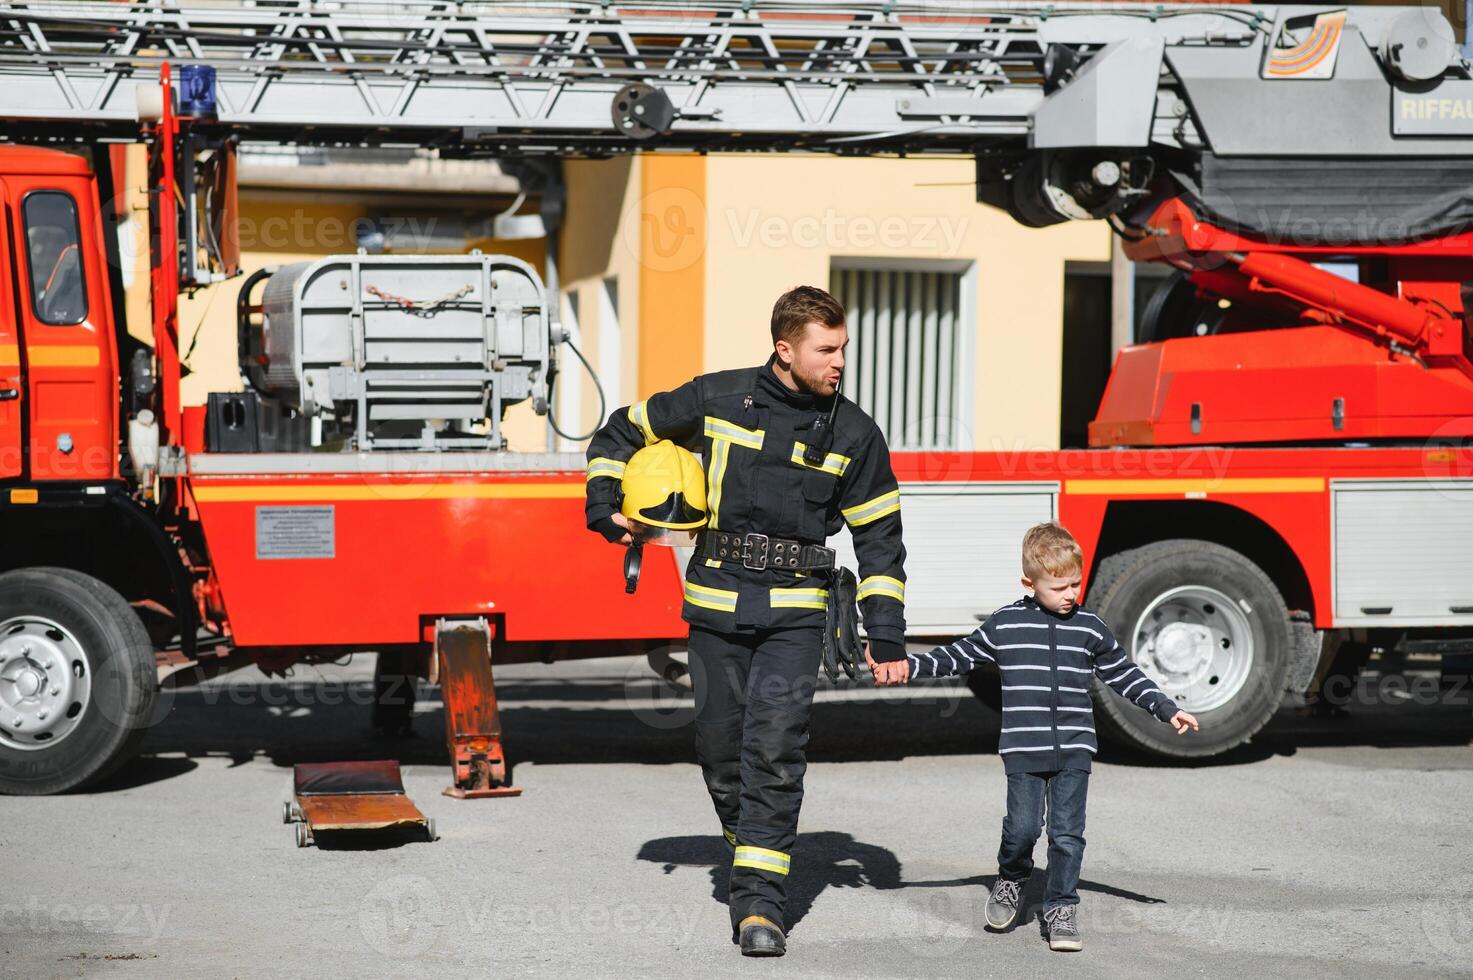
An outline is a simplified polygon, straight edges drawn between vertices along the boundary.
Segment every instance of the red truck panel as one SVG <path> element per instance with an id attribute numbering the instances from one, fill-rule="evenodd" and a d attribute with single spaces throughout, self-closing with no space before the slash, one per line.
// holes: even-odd
<path id="1" fill-rule="evenodd" d="M 647 548 L 640 587 L 633 597 L 623 592 L 622 550 L 583 527 L 583 473 L 515 473 L 323 476 L 195 476 L 190 482 L 236 642 L 245 646 L 413 643 L 421 639 L 421 617 L 444 615 L 504 615 L 503 639 L 514 641 L 677 638 L 687 633 L 679 615 L 682 589 L 671 549 Z M 268 521 L 286 508 L 330 508 L 306 514 L 310 526 L 318 531 L 331 520 L 331 557 L 258 557 L 258 510 L 265 507 Z M 297 551 L 323 553 L 323 542 L 307 535 Z"/>
<path id="2" fill-rule="evenodd" d="M 1112 501 L 1211 501 L 1230 506 L 1258 518 L 1282 538 L 1301 563 L 1313 595 L 1315 624 L 1321 628 L 1333 627 L 1330 481 L 1337 479 L 1464 479 L 1473 477 L 1473 450 L 1442 448 L 1385 448 L 1264 449 L 1204 446 L 1198 448 L 1093 450 L 999 453 L 898 453 L 892 458 L 900 482 L 971 482 L 1058 481 L 1058 518 L 1078 539 L 1091 563 Z M 958 542 L 958 547 L 988 546 L 1018 549 L 1020 542 Z M 1448 436 L 1473 435 L 1472 419 L 1458 432 L 1448 431 Z"/>

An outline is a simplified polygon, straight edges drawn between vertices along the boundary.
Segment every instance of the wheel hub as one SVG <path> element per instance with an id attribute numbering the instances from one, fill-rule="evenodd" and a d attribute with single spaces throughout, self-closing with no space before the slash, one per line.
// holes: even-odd
<path id="1" fill-rule="evenodd" d="M 1249 677 L 1255 654 L 1252 628 L 1245 613 L 1229 595 L 1209 586 L 1185 586 L 1165 591 L 1150 602 L 1137 622 L 1133 637 L 1134 657 L 1143 670 L 1183 709 L 1195 712 L 1206 711 L 1227 704 L 1239 693 Z"/>
<path id="2" fill-rule="evenodd" d="M 1155 641 L 1155 661 L 1165 671 L 1175 675 L 1188 676 L 1198 673 L 1210 663 L 1212 655 L 1212 633 L 1204 626 L 1182 622 L 1168 624 L 1162 628 Z"/>
<path id="3" fill-rule="evenodd" d="M 43 683 L 42 674 L 36 670 L 27 670 L 18 677 L 15 683 L 17 694 L 24 699 L 32 698 L 39 693 Z"/>
<path id="4" fill-rule="evenodd" d="M 90 699 L 90 668 L 84 652 L 73 636 L 55 622 L 37 617 L 17 617 L 0 624 L 0 746 L 32 750 L 51 746 L 74 731 Z"/>

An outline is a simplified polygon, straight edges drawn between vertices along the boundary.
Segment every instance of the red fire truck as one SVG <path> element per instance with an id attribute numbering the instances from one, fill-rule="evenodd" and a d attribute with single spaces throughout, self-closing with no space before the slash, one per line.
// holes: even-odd
<path id="1" fill-rule="evenodd" d="M 1089 451 L 896 454 L 908 537 L 908 629 L 917 643 L 963 631 L 1017 591 L 1016 540 L 1030 523 L 1059 518 L 1092 556 L 1086 595 L 1161 686 L 1204 721 L 1201 737 L 1168 740 L 1101 689 L 1101 728 L 1161 755 L 1213 755 L 1250 739 L 1288 695 L 1310 694 L 1344 644 L 1462 643 L 1473 627 L 1473 339 L 1462 286 L 1473 278 L 1473 236 L 1456 200 L 1394 192 L 1409 168 L 1437 187 L 1472 168 L 1473 133 L 1427 116 L 1428 92 L 1454 98 L 1473 82 L 1446 48 L 1446 21 L 1392 8 L 1303 13 L 1297 8 L 1032 8 L 870 4 L 818 17 L 776 4 L 713 3 L 706 13 L 651 2 L 628 12 L 572 3 L 561 13 L 478 13 L 435 2 L 361 16 L 325 13 L 314 4 L 161 10 L 146 18 L 88 3 L 4 12 L 20 28 L 0 39 L 9 137 L 22 142 L 83 142 L 87 151 L 0 146 L 0 567 L 0 792 L 49 794 L 94 782 L 127 759 L 154 713 L 160 665 L 194 665 L 196 677 L 251 663 L 270 669 L 373 649 L 392 670 L 441 683 L 457 796 L 506 791 L 490 662 L 645 652 L 682 636 L 680 572 L 674 561 L 648 561 L 638 594 L 624 595 L 608 546 L 582 528 L 582 458 L 504 451 L 501 410 L 522 400 L 545 412 L 557 363 L 556 283 L 503 256 L 338 256 L 251 274 L 240 286 L 242 392 L 215 392 L 206 406 L 181 405 L 177 295 L 235 267 L 229 243 L 235 139 L 413 145 L 510 158 L 674 149 L 974 153 L 980 198 L 1033 225 L 1089 217 L 1112 221 L 1134 259 L 1172 264 L 1176 276 L 1148 314 L 1150 341 L 1122 350 L 1091 429 Z M 136 344 L 123 326 L 106 143 L 142 139 L 150 148 L 153 345 Z M 1225 93 L 1277 107 L 1267 135 L 1226 114 Z M 1353 216 L 1346 173 L 1380 225 L 1330 235 L 1326 219 Z M 1374 139 L 1348 125 L 1373 95 L 1394 125 Z"/>

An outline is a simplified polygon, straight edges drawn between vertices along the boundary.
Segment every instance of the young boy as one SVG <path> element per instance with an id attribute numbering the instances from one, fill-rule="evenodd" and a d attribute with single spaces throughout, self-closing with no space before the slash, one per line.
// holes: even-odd
<path id="1" fill-rule="evenodd" d="M 1126 655 L 1103 620 L 1078 604 L 1084 555 L 1070 532 L 1053 522 L 1033 526 L 1025 535 L 1022 548 L 1023 586 L 1033 593 L 996 611 L 970 636 L 922 654 L 909 655 L 907 665 L 880 678 L 887 683 L 963 674 L 985 661 L 997 664 L 1002 674 L 1002 724 L 999 748 L 1007 776 L 1007 809 L 999 854 L 999 874 L 986 907 L 987 924 L 1005 930 L 1017 917 L 1020 889 L 1033 870 L 1032 853 L 1044 823 L 1047 800 L 1048 878 L 1043 918 L 1052 951 L 1079 951 L 1083 946 L 1075 916 L 1078 883 L 1084 847 L 1085 805 L 1092 756 L 1097 750 L 1089 688 L 1090 675 L 1097 675 L 1112 689 L 1183 733 L 1199 730 L 1197 719 L 1180 709 Z"/>

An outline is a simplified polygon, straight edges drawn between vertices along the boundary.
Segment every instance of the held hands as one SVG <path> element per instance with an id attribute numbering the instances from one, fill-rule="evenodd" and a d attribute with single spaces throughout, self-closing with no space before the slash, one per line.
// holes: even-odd
<path id="1" fill-rule="evenodd" d="M 1199 731 L 1200 727 L 1197 719 L 1192 714 L 1179 710 L 1170 718 L 1170 723 L 1179 735 L 1185 735 L 1188 730 Z"/>
<path id="2" fill-rule="evenodd" d="M 891 686 L 908 684 L 909 679 L 909 663 L 906 659 L 882 663 L 874 661 L 870 653 L 870 646 L 866 642 L 864 651 L 866 661 L 873 675 L 877 686 Z"/>

